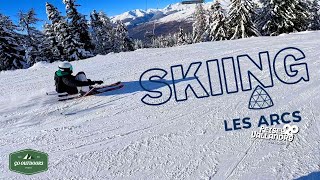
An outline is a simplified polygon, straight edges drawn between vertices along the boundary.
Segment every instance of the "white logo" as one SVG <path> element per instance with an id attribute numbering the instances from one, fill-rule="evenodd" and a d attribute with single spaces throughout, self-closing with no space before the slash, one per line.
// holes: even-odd
<path id="1" fill-rule="evenodd" d="M 275 140 L 278 141 L 287 141 L 291 142 L 293 141 L 295 136 L 299 131 L 299 130 L 298 126 L 294 125 L 290 126 L 291 125 L 287 124 L 283 126 L 283 128 L 266 127 L 262 126 L 258 131 L 254 131 L 251 133 L 251 137 L 257 139 Z"/>

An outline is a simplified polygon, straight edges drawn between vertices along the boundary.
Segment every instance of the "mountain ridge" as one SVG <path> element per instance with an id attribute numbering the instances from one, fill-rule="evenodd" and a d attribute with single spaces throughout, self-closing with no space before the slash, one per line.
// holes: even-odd
<path id="1" fill-rule="evenodd" d="M 152 32 L 155 26 L 155 36 L 162 35 L 166 35 L 172 33 L 178 32 L 179 27 L 183 28 L 187 31 L 191 31 L 192 29 L 193 14 L 195 10 L 196 4 L 185 5 L 180 3 L 174 3 L 176 4 L 171 4 L 161 9 L 155 9 L 153 8 L 145 10 L 140 9 L 136 9 L 122 13 L 122 14 L 111 17 L 111 21 L 114 22 L 121 21 L 128 27 L 129 33 L 132 38 L 139 39 L 144 39 L 144 34 L 147 32 Z M 209 9 L 213 2 L 203 3 L 205 9 Z M 222 3 L 226 6 L 228 3 Z"/>

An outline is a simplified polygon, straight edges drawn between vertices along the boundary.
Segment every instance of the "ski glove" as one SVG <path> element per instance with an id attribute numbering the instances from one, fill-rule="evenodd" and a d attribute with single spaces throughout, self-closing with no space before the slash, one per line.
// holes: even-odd
<path id="1" fill-rule="evenodd" d="M 95 85 L 96 84 L 95 81 L 90 81 L 92 80 L 88 79 L 88 83 L 91 85 Z"/>
<path id="2" fill-rule="evenodd" d="M 95 84 L 99 84 L 99 85 L 103 84 L 103 81 L 95 81 L 94 80 Z"/>

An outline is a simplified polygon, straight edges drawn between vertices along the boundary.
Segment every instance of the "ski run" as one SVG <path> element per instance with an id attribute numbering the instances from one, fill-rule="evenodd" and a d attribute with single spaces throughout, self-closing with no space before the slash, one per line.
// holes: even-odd
<path id="1" fill-rule="evenodd" d="M 162 49 L 142 49 L 131 52 L 113 53 L 73 62 L 74 72 L 85 71 L 88 78 L 102 79 L 106 84 L 121 81 L 125 87 L 118 90 L 58 103 L 55 96 L 49 96 L 45 93 L 54 91 L 54 73 L 59 63 L 38 63 L 29 69 L 0 72 L 0 179 L 151 179 L 245 179 L 295 179 L 320 170 L 320 56 L 319 45 L 320 32 L 304 32 L 273 37 L 260 37 L 228 41 L 201 43 Z M 186 68 L 193 62 L 204 61 L 245 54 L 257 58 L 258 52 L 269 51 L 271 58 L 280 50 L 287 47 L 296 47 L 305 52 L 310 74 L 310 81 L 288 86 L 275 79 L 275 86 L 267 90 L 276 106 L 258 111 L 248 109 L 248 104 L 252 91 L 245 91 L 200 99 L 189 93 L 189 101 L 179 102 L 172 100 L 161 106 L 149 106 L 141 102 L 141 98 L 147 94 L 140 86 L 139 79 L 141 74 L 148 69 L 161 68 L 170 72 L 170 66 L 181 64 Z M 256 127 L 234 131 L 225 131 L 223 122 L 238 117 L 247 117 L 256 118 L 273 113 L 293 112 L 297 110 L 301 111 L 302 121 L 296 124 L 300 129 L 296 139 L 288 144 L 272 144 L 265 140 L 251 138 L 251 133 Z M 29 148 L 45 152 L 49 155 L 49 166 L 48 171 L 31 176 L 27 176 L 12 172 L 8 168 L 8 157 L 11 152 Z M 206 71 L 200 71 L 199 78 L 207 78 Z M 176 84 L 176 87 L 182 86 L 184 81 Z M 165 80 L 171 80 L 169 75 Z"/>

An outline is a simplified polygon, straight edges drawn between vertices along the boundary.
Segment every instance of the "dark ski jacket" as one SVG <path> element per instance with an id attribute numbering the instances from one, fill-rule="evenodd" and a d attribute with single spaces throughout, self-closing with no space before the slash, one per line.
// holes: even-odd
<path id="1" fill-rule="evenodd" d="M 86 81 L 79 81 L 75 79 L 75 76 L 71 75 L 71 72 L 63 72 L 59 70 L 55 72 L 54 80 L 55 80 L 56 91 L 59 93 L 63 93 L 66 92 L 69 94 L 77 94 L 78 92 L 77 86 L 78 87 L 87 86 L 92 85 L 92 82 L 90 80 Z"/>

